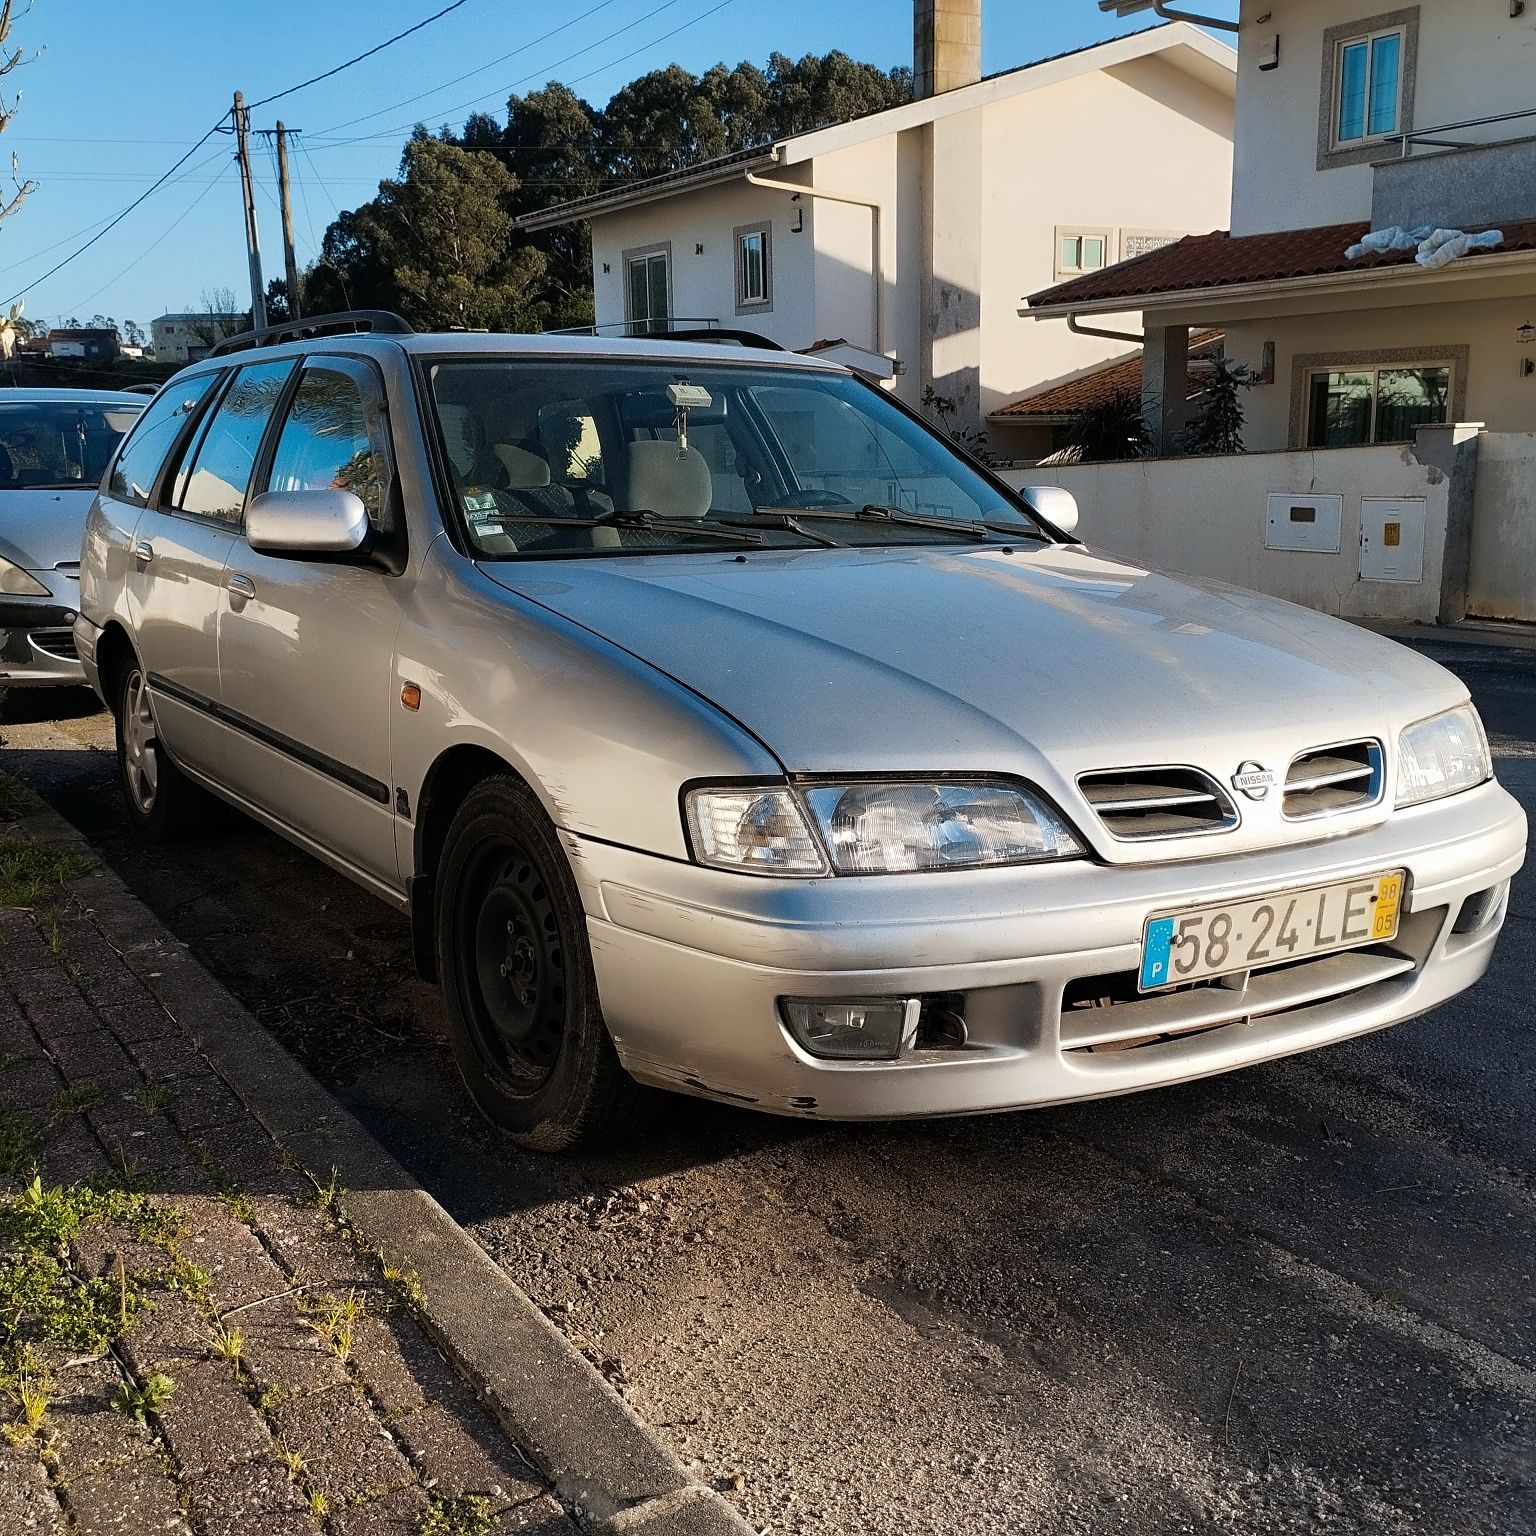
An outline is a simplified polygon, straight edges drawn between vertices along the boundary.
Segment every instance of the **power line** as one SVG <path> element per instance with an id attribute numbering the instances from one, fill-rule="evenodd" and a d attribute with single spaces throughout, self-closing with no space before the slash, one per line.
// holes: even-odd
<path id="1" fill-rule="evenodd" d="M 5 308 L 74 261 L 125 219 L 171 179 L 175 172 L 188 162 L 200 147 L 218 132 L 223 122 L 222 118 L 212 126 L 160 177 L 148 189 L 111 219 L 91 237 L 43 274 L 0 302 L 0 308 Z"/>
<path id="2" fill-rule="evenodd" d="M 663 0 L 662 4 L 655 6 L 643 15 L 599 39 L 585 45 L 563 58 L 541 68 L 504 88 L 509 92 L 542 76 L 548 77 L 548 72 L 580 58 L 627 32 L 631 31 L 653 17 L 680 4 L 683 0 Z M 375 134 L 338 142 L 338 144 L 323 147 L 333 148 L 370 139 L 386 139 L 411 130 L 415 125 L 414 121 L 382 130 Z M 480 105 L 502 93 L 498 91 L 483 94 L 469 101 L 449 107 L 437 109 L 433 115 L 458 113 Z M 713 12 L 707 10 L 675 30 L 680 31 L 704 19 Z M 674 31 L 643 46 L 635 52 L 641 52 L 668 37 L 675 35 Z M 722 0 L 721 4 L 714 7 L 716 11 L 733 0 Z"/>
<path id="3" fill-rule="evenodd" d="M 447 6 L 410 27 L 335 67 L 298 84 L 249 104 L 248 110 L 253 110 L 284 98 L 310 86 L 333 77 L 432 24 L 466 4 L 469 0 L 453 0 Z"/>
<path id="4" fill-rule="evenodd" d="M 496 67 L 589 18 L 613 4 L 617 0 L 600 0 L 600 3 L 544 34 L 477 68 L 389 106 L 319 131 L 322 135 L 337 132 L 362 122 L 368 121 L 419 101 Z"/>
<path id="5" fill-rule="evenodd" d="M 210 181 L 181 214 L 152 242 L 136 255 L 130 263 L 88 297 L 61 310 L 61 314 L 78 314 L 145 260 L 178 226 L 186 220 L 207 197 L 216 186 L 228 184 L 227 177 Z"/>

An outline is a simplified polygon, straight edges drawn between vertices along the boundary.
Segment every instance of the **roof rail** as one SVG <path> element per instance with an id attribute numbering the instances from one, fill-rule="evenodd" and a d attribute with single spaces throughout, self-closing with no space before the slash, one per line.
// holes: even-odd
<path id="1" fill-rule="evenodd" d="M 383 310 L 354 310 L 299 319 L 228 337 L 212 347 L 207 356 L 216 357 L 240 351 L 322 336 L 363 333 L 414 334 L 414 328 L 399 315 Z"/>
<path id="2" fill-rule="evenodd" d="M 713 319 L 697 319 L 693 317 L 676 317 L 654 323 L 642 321 L 616 321 L 546 330 L 543 335 L 596 336 L 605 331 L 618 329 L 624 339 L 675 340 L 699 342 L 725 342 L 747 347 L 778 351 L 788 350 L 770 338 L 752 331 L 718 326 Z"/>

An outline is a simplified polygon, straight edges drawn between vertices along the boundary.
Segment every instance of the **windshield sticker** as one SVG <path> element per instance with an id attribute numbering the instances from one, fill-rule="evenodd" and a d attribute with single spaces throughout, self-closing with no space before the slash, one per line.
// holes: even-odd
<path id="1" fill-rule="evenodd" d="M 467 487 L 462 495 L 463 503 L 467 512 L 477 512 L 495 511 L 496 505 L 494 495 L 491 491 L 477 487 Z"/>

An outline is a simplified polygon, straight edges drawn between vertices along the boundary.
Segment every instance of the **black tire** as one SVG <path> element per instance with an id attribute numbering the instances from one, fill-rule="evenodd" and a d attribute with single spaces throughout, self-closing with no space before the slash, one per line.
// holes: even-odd
<path id="1" fill-rule="evenodd" d="M 649 1117 L 653 1095 L 624 1072 L 601 1014 L 579 892 L 557 837 L 533 792 L 512 776 L 495 776 L 479 783 L 462 803 L 448 831 L 436 884 L 435 937 L 437 968 L 448 1015 L 452 1050 L 470 1096 L 487 1119 L 523 1147 L 548 1153 L 607 1143 L 635 1133 Z"/>
<path id="2" fill-rule="evenodd" d="M 113 696 L 119 781 L 129 818 L 142 836 L 153 842 L 179 841 L 200 832 L 206 824 L 210 803 L 208 795 L 181 772 L 161 747 L 142 668 L 136 657 L 129 657 L 117 674 Z"/>

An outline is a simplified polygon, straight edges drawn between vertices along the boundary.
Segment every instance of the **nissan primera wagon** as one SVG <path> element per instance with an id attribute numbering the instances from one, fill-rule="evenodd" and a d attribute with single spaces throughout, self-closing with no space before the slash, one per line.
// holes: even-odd
<path id="1" fill-rule="evenodd" d="M 88 520 L 76 638 L 87 673 L 116 715 L 122 784 L 131 816 L 152 837 L 185 831 L 205 790 L 230 801 L 408 914 L 420 970 L 442 984 L 458 1067 L 481 1110 L 526 1145 L 556 1149 L 633 1125 L 649 1085 L 795 1116 L 852 1118 L 953 1114 L 1051 1104 L 1179 1082 L 1333 1042 L 1418 1015 L 1475 982 L 1487 966 L 1526 842 L 1523 812 L 1493 780 L 1484 731 L 1460 681 L 1414 653 L 1340 622 L 1266 598 L 1134 566 L 1076 541 L 1062 492 L 1013 492 L 881 391 L 835 366 L 765 349 L 671 340 L 420 334 L 378 315 L 234 341 L 167 383 L 119 451 Z"/>

